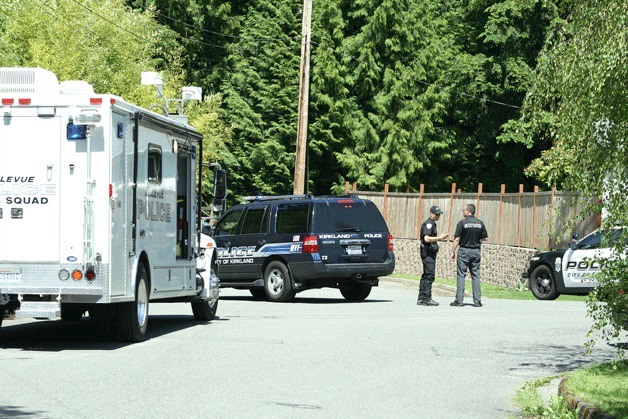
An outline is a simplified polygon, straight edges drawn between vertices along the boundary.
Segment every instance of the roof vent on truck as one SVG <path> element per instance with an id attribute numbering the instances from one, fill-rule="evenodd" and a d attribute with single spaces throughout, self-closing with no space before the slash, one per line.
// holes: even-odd
<path id="1" fill-rule="evenodd" d="M 60 86 L 60 90 L 61 94 L 72 95 L 95 95 L 94 91 L 93 86 L 85 81 L 79 80 L 70 80 L 61 82 Z"/>
<path id="2" fill-rule="evenodd" d="M 14 68 L 2 67 L 0 70 L 0 93 L 23 93 L 46 94 L 56 94 L 59 90 L 59 84 L 56 75 L 51 71 L 40 68 Z"/>

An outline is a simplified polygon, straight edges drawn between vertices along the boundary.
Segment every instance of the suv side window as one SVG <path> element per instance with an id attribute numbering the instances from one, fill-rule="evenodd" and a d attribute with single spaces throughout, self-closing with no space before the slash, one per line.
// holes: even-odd
<path id="1" fill-rule="evenodd" d="M 235 210 L 228 213 L 221 219 L 219 221 L 216 226 L 214 235 L 217 236 L 235 235 L 240 217 L 243 211 L 244 210 Z"/>
<path id="2" fill-rule="evenodd" d="M 277 234 L 287 234 L 306 233 L 308 229 L 309 204 L 282 204 L 278 205 L 277 210 L 276 222 L 275 226 Z"/>
<path id="3" fill-rule="evenodd" d="M 246 213 L 243 221 L 241 230 L 241 234 L 265 234 L 267 231 L 267 224 L 268 215 L 267 206 L 259 208 L 249 208 Z"/>

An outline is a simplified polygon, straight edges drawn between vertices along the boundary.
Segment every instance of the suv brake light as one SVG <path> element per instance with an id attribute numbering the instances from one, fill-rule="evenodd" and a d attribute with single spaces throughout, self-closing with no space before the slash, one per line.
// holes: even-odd
<path id="1" fill-rule="evenodd" d="M 302 253 L 318 253 L 318 240 L 316 235 L 312 235 L 310 236 L 306 236 L 302 244 Z"/>
<path id="2" fill-rule="evenodd" d="M 393 241 L 392 243 L 393 236 L 390 234 L 388 234 L 387 239 L 387 248 L 389 252 L 392 252 L 394 250 Z"/>

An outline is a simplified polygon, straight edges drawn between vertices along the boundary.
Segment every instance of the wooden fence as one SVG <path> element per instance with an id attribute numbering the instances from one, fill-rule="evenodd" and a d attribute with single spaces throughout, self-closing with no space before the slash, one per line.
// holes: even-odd
<path id="1" fill-rule="evenodd" d="M 541 193 L 536 186 L 534 192 L 525 192 L 521 184 L 518 193 L 505 193 L 505 185 L 502 185 L 500 193 L 482 193 L 482 184 L 478 184 L 478 191 L 473 193 L 456 191 L 456 185 L 452 184 L 451 193 L 423 193 L 425 186 L 421 185 L 419 193 L 408 193 L 388 192 L 388 184 L 383 192 L 356 191 L 355 183 L 351 190 L 348 181 L 345 186 L 345 193 L 352 193 L 371 200 L 377 205 L 386 220 L 392 235 L 397 238 L 420 238 L 420 224 L 429 216 L 429 210 L 432 205 L 438 205 L 444 213 L 438 223 L 439 233 L 449 231 L 451 241 L 457 223 L 463 216 L 462 210 L 466 204 L 471 203 L 476 206 L 476 216 L 485 222 L 489 235 L 488 243 L 542 249 L 566 248 L 574 232 L 582 237 L 601 225 L 599 215 L 583 217 L 579 213 L 592 200 L 576 194 L 554 190 Z M 572 227 L 566 228 L 570 221 L 576 224 Z"/>

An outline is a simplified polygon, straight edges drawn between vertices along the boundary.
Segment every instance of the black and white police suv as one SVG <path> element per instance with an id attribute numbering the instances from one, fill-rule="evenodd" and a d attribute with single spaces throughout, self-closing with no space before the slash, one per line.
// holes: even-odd
<path id="1" fill-rule="evenodd" d="M 601 247 L 602 243 L 609 243 L 609 245 L 622 234 L 622 228 L 618 227 L 610 230 L 598 230 L 591 233 L 577 242 L 577 234 L 567 250 L 558 250 L 541 253 L 531 258 L 528 270 L 523 273 L 523 277 L 527 280 L 528 287 L 536 298 L 542 300 L 555 300 L 560 294 L 575 295 L 586 295 L 599 284 L 592 277 L 602 269 L 602 261 L 611 255 L 611 247 Z"/>
<path id="2" fill-rule="evenodd" d="M 228 210 L 217 222 L 213 230 L 213 235 L 217 248 L 217 275 L 220 279 L 222 287 L 248 289 L 255 298 L 266 298 L 271 301 L 291 301 L 297 293 L 311 288 L 331 287 L 338 288 L 346 300 L 361 301 L 368 297 L 372 287 L 378 285 L 378 277 L 392 274 L 395 266 L 392 239 L 385 221 L 373 201 L 352 196 L 336 197 L 290 196 L 259 197 L 246 204 L 237 205 Z"/>

